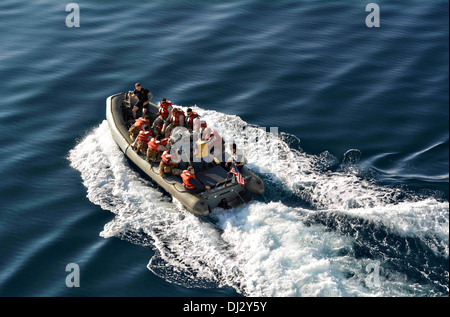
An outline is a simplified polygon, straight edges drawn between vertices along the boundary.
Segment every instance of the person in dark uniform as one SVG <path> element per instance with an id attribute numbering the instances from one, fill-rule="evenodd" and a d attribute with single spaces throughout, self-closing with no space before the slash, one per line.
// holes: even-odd
<path id="1" fill-rule="evenodd" d="M 183 184 L 187 192 L 191 194 L 196 194 L 201 192 L 205 190 L 205 189 L 209 190 L 211 186 L 204 185 L 196 179 L 195 175 L 195 171 L 193 167 L 191 166 L 190 166 L 180 174 L 183 182 Z"/>
<path id="2" fill-rule="evenodd" d="M 131 93 L 130 94 L 130 101 L 135 95 L 138 99 L 138 101 L 132 110 L 134 119 L 136 119 L 136 114 L 138 110 L 142 108 L 142 117 L 145 117 L 147 110 L 149 102 L 153 97 L 153 96 L 149 90 L 141 86 L 140 83 L 136 83 L 135 86 L 135 90 Z"/>
<path id="3" fill-rule="evenodd" d="M 235 143 L 233 143 L 231 148 L 232 152 L 231 156 L 230 157 L 225 164 L 225 168 L 230 169 L 231 169 L 233 163 L 235 164 L 239 171 L 241 171 L 245 163 L 245 158 L 242 154 L 237 151 L 237 147 Z"/>

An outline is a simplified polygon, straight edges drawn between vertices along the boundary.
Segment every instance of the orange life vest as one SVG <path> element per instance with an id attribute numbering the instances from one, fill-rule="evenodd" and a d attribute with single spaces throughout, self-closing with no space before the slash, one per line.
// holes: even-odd
<path id="1" fill-rule="evenodd" d="M 151 131 L 140 131 L 137 138 L 138 138 L 138 142 L 147 143 L 149 142 L 149 138 L 153 136 L 152 135 Z"/>
<path id="2" fill-rule="evenodd" d="M 167 100 L 165 104 L 160 103 L 158 114 L 159 115 L 164 118 L 168 116 L 169 114 L 169 107 L 173 105 L 172 104 L 171 102 Z"/>
<path id="3" fill-rule="evenodd" d="M 141 130 L 142 130 L 142 127 L 145 123 L 145 125 L 149 126 L 150 124 L 149 120 L 145 119 L 141 117 L 139 118 L 135 121 L 134 125 Z"/>
<path id="4" fill-rule="evenodd" d="M 180 109 L 175 113 L 173 113 L 171 120 L 173 124 L 173 126 L 179 126 L 180 124 L 180 117 L 181 115 L 185 116 L 184 111 Z"/>
<path id="5" fill-rule="evenodd" d="M 200 118 L 200 114 L 199 116 L 196 112 L 192 112 L 186 119 L 186 124 L 189 129 L 192 129 L 193 127 L 193 120 L 196 118 Z"/>
<path id="6" fill-rule="evenodd" d="M 161 153 L 160 152 L 162 151 L 158 150 L 158 146 L 161 145 L 166 146 L 168 142 L 168 139 L 157 140 L 156 138 L 152 138 L 148 143 L 149 148 L 155 152 Z"/>
<path id="7" fill-rule="evenodd" d="M 187 171 L 188 170 L 184 170 L 181 175 L 181 177 L 183 181 L 184 186 L 189 189 L 193 189 L 195 187 L 189 183 L 190 179 L 192 178 L 196 180 L 195 176 Z"/>
<path id="8" fill-rule="evenodd" d="M 169 151 L 164 151 L 161 157 L 162 161 L 165 165 L 171 166 L 175 166 L 177 164 L 172 161 L 171 162 L 171 158 L 172 156 L 167 152 Z"/>

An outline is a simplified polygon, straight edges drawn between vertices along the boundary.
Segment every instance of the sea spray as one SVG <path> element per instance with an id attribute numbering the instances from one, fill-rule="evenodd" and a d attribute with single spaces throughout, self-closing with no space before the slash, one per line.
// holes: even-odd
<path id="1" fill-rule="evenodd" d="M 166 280 L 188 287 L 211 287 L 230 286 L 246 296 L 382 296 L 441 295 L 449 294 L 445 284 L 448 268 L 439 269 L 439 263 L 448 259 L 448 203 L 438 202 L 431 197 L 427 200 L 409 199 L 397 202 L 395 196 L 399 189 L 377 186 L 372 180 L 359 177 L 350 170 L 331 171 L 321 165 L 324 157 L 309 155 L 298 149 L 291 149 L 282 139 L 265 132 L 268 142 L 279 149 L 279 156 L 275 165 L 269 152 L 257 151 L 250 142 L 246 149 L 249 167 L 261 167 L 270 172 L 264 175 L 271 188 L 267 203 L 255 201 L 231 210 L 214 210 L 208 221 L 186 212 L 180 203 L 164 194 L 151 182 L 143 179 L 129 164 L 114 142 L 104 121 L 75 146 L 69 155 L 70 164 L 80 172 L 90 200 L 115 214 L 115 218 L 105 225 L 100 235 L 106 238 L 115 237 L 152 248 L 155 253 L 148 265 L 149 269 Z M 421 263 L 417 268 L 413 263 L 410 272 L 401 265 L 405 251 L 392 246 L 385 252 L 379 252 L 381 241 L 373 240 L 372 235 L 387 235 L 400 246 L 415 241 L 420 247 L 406 252 L 431 252 L 438 264 Z M 203 117 L 223 134 L 235 134 L 247 124 L 238 117 L 199 109 Z M 278 200 L 276 195 L 278 187 L 284 187 L 294 195 L 310 200 L 312 208 L 289 206 Z M 379 288 L 365 282 L 372 273 L 367 270 L 377 264 Z M 418 277 L 411 271 L 434 272 L 441 269 L 439 277 Z M 263 133 L 259 127 L 247 126 L 245 130 L 259 134 Z"/>

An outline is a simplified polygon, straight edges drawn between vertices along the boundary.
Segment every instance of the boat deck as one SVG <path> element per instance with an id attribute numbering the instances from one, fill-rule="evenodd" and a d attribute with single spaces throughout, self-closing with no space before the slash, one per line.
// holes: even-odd
<path id="1" fill-rule="evenodd" d="M 222 165 L 217 165 L 211 162 L 205 170 L 196 171 L 195 175 L 197 180 L 206 186 L 210 186 L 212 190 L 224 185 L 236 183 L 233 175 L 226 170 Z M 132 125 L 133 119 L 131 109 L 133 104 L 137 102 L 137 99 L 130 103 L 125 97 L 124 103 L 123 114 L 127 129 Z M 153 122 L 157 117 L 158 106 L 151 102 L 146 115 L 150 116 L 150 122 Z M 181 185 L 180 186 L 176 186 L 177 190 L 184 192 L 184 187 L 180 176 L 169 176 L 164 179 L 167 182 L 175 182 Z M 159 163 L 149 163 L 152 167 L 152 172 L 158 173 Z M 177 168 L 181 169 L 185 169 L 191 164 L 187 162 L 181 162 Z M 141 153 L 138 155 L 144 160 L 146 160 L 146 156 Z M 142 111 L 137 111 L 137 117 L 142 116 Z M 191 144 L 191 150 L 193 147 L 192 142 Z M 189 154 L 192 158 L 192 153 Z M 132 142 L 130 138 L 130 145 Z"/>
<path id="2" fill-rule="evenodd" d="M 197 180 L 212 188 L 196 195 L 186 192 L 180 176 L 170 176 L 163 179 L 159 174 L 159 163 L 149 163 L 146 156 L 141 153 L 136 153 L 131 146 L 133 142 L 127 131 L 133 122 L 130 104 L 127 100 L 126 93 L 120 93 L 107 98 L 106 117 L 113 137 L 119 147 L 128 159 L 142 171 L 166 191 L 179 201 L 191 212 L 198 215 L 207 215 L 216 207 L 224 207 L 235 206 L 250 201 L 246 193 L 260 194 L 264 194 L 264 185 L 260 178 L 244 166 L 241 171 L 241 173 L 245 181 L 245 186 L 237 183 L 234 175 L 230 173 L 220 164 L 213 162 L 207 164 L 203 164 L 204 170 L 196 169 L 196 176 Z M 182 170 L 193 164 L 195 169 L 196 167 L 192 162 L 192 142 L 189 150 L 181 148 L 181 154 L 185 158 L 179 163 L 178 168 Z M 151 120 L 155 121 L 158 108 L 156 104 L 150 102 L 148 109 L 148 113 Z M 184 142 L 189 142 L 190 138 L 190 134 L 185 131 Z M 183 144 L 176 141 L 173 146 L 177 146 Z M 222 159 L 227 159 L 225 154 Z M 138 111 L 137 116 L 142 115 Z"/>

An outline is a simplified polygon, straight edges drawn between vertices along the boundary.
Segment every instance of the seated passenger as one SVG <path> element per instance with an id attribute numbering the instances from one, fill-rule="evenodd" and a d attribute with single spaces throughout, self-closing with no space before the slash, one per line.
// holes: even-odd
<path id="1" fill-rule="evenodd" d="M 138 136 L 137 137 L 137 146 L 136 144 L 135 152 L 138 153 L 140 152 L 146 155 L 149 140 L 152 136 L 149 126 L 145 125 L 144 127 L 143 125 L 143 130 L 139 132 Z"/>
<path id="2" fill-rule="evenodd" d="M 172 175 L 178 176 L 182 174 L 182 170 L 176 168 L 180 160 L 179 156 L 178 156 L 174 154 L 169 154 L 168 151 L 164 151 L 161 157 L 161 161 L 159 167 L 159 173 L 161 177 L 165 178 Z"/>
<path id="3" fill-rule="evenodd" d="M 147 155 L 148 161 L 154 162 L 158 162 L 161 160 L 161 156 L 163 152 L 169 150 L 170 145 L 169 144 L 169 139 L 163 138 L 162 139 L 162 135 L 158 135 L 157 138 L 153 137 L 148 143 Z"/>
<path id="4" fill-rule="evenodd" d="M 193 131 L 194 129 L 194 125 L 196 125 L 200 126 L 200 116 L 195 112 L 193 112 L 191 108 L 188 108 L 186 111 L 186 115 L 187 115 L 185 120 L 186 125 L 185 125 L 188 130 Z"/>
<path id="5" fill-rule="evenodd" d="M 140 131 L 142 131 L 143 126 L 149 126 L 150 124 L 149 117 L 147 116 L 143 117 L 141 117 L 135 120 L 135 123 L 129 128 L 128 132 L 130 136 L 130 138 L 134 141 Z"/>
<path id="6" fill-rule="evenodd" d="M 205 134 L 204 132 L 207 127 L 207 124 L 205 120 L 194 120 L 194 123 L 192 133 L 192 138 L 194 142 L 196 142 L 201 139 L 205 140 Z"/>
<path id="7" fill-rule="evenodd" d="M 216 129 L 212 129 L 208 127 L 204 130 L 204 137 L 208 142 L 208 143 L 210 154 L 213 154 L 215 158 L 217 158 L 221 163 L 223 160 L 223 155 L 225 151 L 225 145 L 224 147 L 225 142 L 221 136 L 219 134 Z"/>
<path id="8" fill-rule="evenodd" d="M 235 164 L 239 171 L 241 171 L 242 167 L 244 166 L 245 160 L 244 156 L 242 154 L 238 154 L 237 149 L 237 147 L 235 143 L 233 143 L 232 146 L 232 154 L 225 164 L 225 167 L 231 169 L 233 163 Z"/>
<path id="9" fill-rule="evenodd" d="M 200 131 L 202 135 L 207 127 L 207 122 L 205 120 L 201 120 L 200 123 Z"/>
<path id="10" fill-rule="evenodd" d="M 210 186 L 206 186 L 204 185 L 195 178 L 195 172 L 193 167 L 191 166 L 190 166 L 180 174 L 183 181 L 183 184 L 187 192 L 191 194 L 196 194 L 201 192 L 205 190 L 206 189 L 210 190 Z"/>
<path id="11" fill-rule="evenodd" d="M 170 135 L 173 129 L 174 128 L 178 126 L 183 127 L 185 126 L 185 116 L 184 112 L 181 108 L 177 108 L 175 106 L 172 110 L 172 114 L 169 120 L 169 124 L 166 127 L 164 131 L 162 131 L 165 135 L 166 138 L 170 137 Z"/>
<path id="12" fill-rule="evenodd" d="M 159 134 L 163 132 L 168 124 L 171 117 L 172 107 L 173 104 L 169 101 L 164 98 L 162 98 L 159 107 L 158 116 L 153 123 L 152 127 L 154 131 L 155 131 Z"/>

